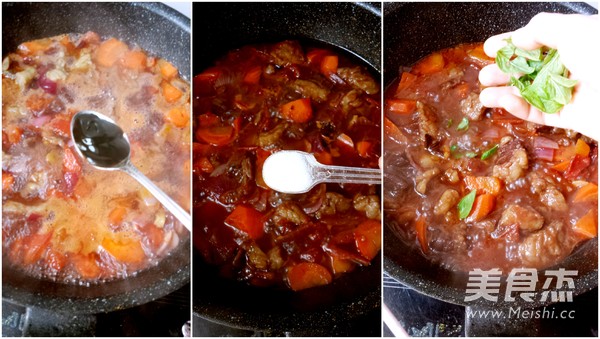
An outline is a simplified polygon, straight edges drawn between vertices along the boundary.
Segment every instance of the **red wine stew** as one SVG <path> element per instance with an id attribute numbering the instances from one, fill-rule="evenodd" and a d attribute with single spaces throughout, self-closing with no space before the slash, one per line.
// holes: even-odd
<path id="1" fill-rule="evenodd" d="M 80 110 L 91 109 L 109 116 L 121 126 L 131 141 L 132 161 L 138 168 L 183 206 L 189 208 L 190 194 L 189 156 L 190 152 L 189 85 L 179 77 L 177 69 L 167 61 L 150 55 L 117 39 L 102 39 L 94 32 L 80 35 L 64 35 L 26 42 L 3 60 L 2 93 L 2 221 L 3 255 L 5 262 L 33 276 L 68 283 L 87 284 L 127 276 L 155 264 L 188 236 L 183 226 L 154 199 L 152 195 L 126 174 L 116 171 L 102 171 L 93 168 L 79 157 L 70 138 L 71 117 Z"/>
<path id="2" fill-rule="evenodd" d="M 369 265 L 381 248 L 380 202 L 377 186 L 359 185 L 321 184 L 305 194 L 295 195 L 282 194 L 269 189 L 262 177 L 262 164 L 269 155 L 280 150 L 300 150 L 314 154 L 320 163 L 347 166 L 377 167 L 380 151 L 380 85 L 366 69 L 335 51 L 322 48 L 305 48 L 295 41 L 286 41 L 276 44 L 244 47 L 229 53 L 217 63 L 194 78 L 194 125 L 193 163 L 194 207 L 194 243 L 206 263 L 220 267 L 221 275 L 259 286 L 287 286 L 295 291 L 330 283 L 334 277 L 352 270 L 358 265 Z"/>
<path id="3" fill-rule="evenodd" d="M 467 44 L 434 53 L 417 62 L 412 68 L 401 73 L 398 81 L 390 87 L 385 96 L 385 178 L 385 209 L 386 221 L 399 238 L 411 244 L 431 260 L 451 269 L 461 270 L 522 267 L 543 268 L 559 263 L 580 243 L 597 236 L 598 149 L 597 142 L 572 131 L 536 125 L 516 118 L 503 110 L 482 107 L 478 98 L 481 87 L 478 81 L 479 69 L 493 61 L 486 57 L 480 44 Z"/>

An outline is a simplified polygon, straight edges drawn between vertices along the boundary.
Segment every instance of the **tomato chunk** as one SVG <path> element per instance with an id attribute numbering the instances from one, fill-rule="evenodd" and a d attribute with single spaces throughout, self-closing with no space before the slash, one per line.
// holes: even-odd
<path id="1" fill-rule="evenodd" d="M 324 266 L 314 263 L 305 262 L 295 265 L 288 269 L 287 274 L 287 279 L 291 289 L 295 291 L 298 291 L 310 288 L 329 284 L 332 280 L 332 275 Z"/>

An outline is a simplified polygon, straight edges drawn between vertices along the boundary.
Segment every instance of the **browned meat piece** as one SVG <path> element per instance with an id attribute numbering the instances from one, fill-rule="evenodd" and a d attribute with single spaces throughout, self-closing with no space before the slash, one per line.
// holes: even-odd
<path id="1" fill-rule="evenodd" d="M 381 218 L 380 203 L 378 195 L 363 195 L 359 194 L 353 198 L 353 205 L 355 210 L 363 212 L 366 214 L 367 218 L 371 219 L 380 220 Z"/>
<path id="2" fill-rule="evenodd" d="M 470 93 L 465 99 L 461 100 L 460 105 L 462 113 L 470 119 L 470 120 L 477 121 L 481 120 L 483 114 L 485 109 L 479 100 L 479 95 L 475 93 Z"/>
<path id="3" fill-rule="evenodd" d="M 518 224 L 520 229 L 526 231 L 535 231 L 541 229 L 544 223 L 544 217 L 532 208 L 528 207 L 524 207 L 514 204 L 508 207 L 503 213 L 498 223 L 498 229 L 504 229 L 509 226 L 514 224 Z"/>
<path id="4" fill-rule="evenodd" d="M 338 193 L 332 192 L 327 192 L 324 199 L 323 203 L 317 212 L 317 218 L 320 218 L 325 215 L 333 215 L 339 212 L 344 212 L 348 210 L 352 205 L 351 200 Z"/>
<path id="5" fill-rule="evenodd" d="M 416 182 L 416 191 L 422 194 L 425 194 L 426 192 L 428 182 L 434 177 L 440 173 L 440 169 L 438 168 L 434 168 L 428 170 L 421 174 L 417 175 Z"/>
<path id="6" fill-rule="evenodd" d="M 261 133 L 258 137 L 258 145 L 263 148 L 270 148 L 274 147 L 276 142 L 278 141 L 285 131 L 287 127 L 287 124 L 282 122 L 282 123 L 277 124 L 274 128 L 269 131 Z"/>
<path id="7" fill-rule="evenodd" d="M 309 222 L 309 218 L 300 207 L 293 202 L 288 201 L 281 204 L 281 205 L 276 208 L 274 218 L 273 216 L 273 221 L 278 224 L 282 221 L 288 221 L 296 225 L 301 225 L 305 224 Z"/>
<path id="8" fill-rule="evenodd" d="M 527 236 L 519 246 L 518 251 L 523 265 L 529 265 L 535 267 L 540 267 L 554 262 L 566 253 L 562 247 L 571 245 L 564 243 L 566 236 L 563 222 L 557 221 L 552 221 L 551 223 L 539 231 Z"/>
<path id="9" fill-rule="evenodd" d="M 559 211 L 566 211 L 568 208 L 568 206 L 563 195 L 555 185 L 551 179 L 537 172 L 535 172 L 528 175 L 528 178 L 531 184 L 531 193 L 538 194 L 541 202 L 546 206 L 554 210 Z"/>
<path id="10" fill-rule="evenodd" d="M 416 114 L 418 121 L 420 138 L 422 142 L 426 144 L 432 140 L 438 140 L 438 128 L 436 124 L 436 116 L 434 112 L 432 112 L 430 108 L 421 102 L 417 100 L 416 106 L 417 110 Z"/>
<path id="11" fill-rule="evenodd" d="M 448 189 L 442 194 L 434 209 L 434 214 L 439 215 L 445 214 L 447 212 L 454 206 L 457 204 L 460 199 L 460 195 L 456 190 L 452 189 Z"/>
<path id="12" fill-rule="evenodd" d="M 353 87 L 362 90 L 368 94 L 375 94 L 379 92 L 379 86 L 369 74 L 364 70 L 360 67 L 356 67 L 338 68 L 337 73 L 341 78 Z"/>
<path id="13" fill-rule="evenodd" d="M 322 102 L 326 100 L 328 95 L 330 91 L 327 89 L 322 87 L 315 83 L 311 81 L 297 79 L 290 85 L 295 91 L 299 93 L 304 97 L 308 97 L 313 100 L 317 102 Z"/>
<path id="14" fill-rule="evenodd" d="M 519 148 L 514 150 L 511 157 L 508 161 L 501 164 L 493 166 L 493 176 L 501 179 L 508 183 L 511 183 L 522 177 L 525 173 L 525 171 L 528 167 L 528 158 L 527 153 L 524 148 Z"/>
<path id="15" fill-rule="evenodd" d="M 362 93 L 358 90 L 352 90 L 345 94 L 342 98 L 340 104 L 341 102 L 343 112 L 347 114 L 354 108 L 359 107 L 363 104 L 360 98 L 360 93 Z"/>
<path id="16" fill-rule="evenodd" d="M 467 246 L 466 236 L 467 230 L 467 225 L 463 222 L 440 226 L 437 228 L 429 228 L 428 231 L 429 241 L 428 243 L 429 247 L 435 251 L 450 253 L 460 253 L 466 250 Z"/>
<path id="17" fill-rule="evenodd" d="M 267 269 L 269 261 L 269 259 L 265 253 L 261 250 L 257 244 L 253 243 L 248 246 L 246 253 L 249 264 L 250 263 L 256 268 L 260 270 Z"/>
<path id="18" fill-rule="evenodd" d="M 276 65 L 281 67 L 286 66 L 293 64 L 299 64 L 304 62 L 304 54 L 301 47 L 298 42 L 292 41 L 284 41 L 274 46 L 274 48 L 270 52 L 271 57 L 272 55 L 273 60 Z"/>

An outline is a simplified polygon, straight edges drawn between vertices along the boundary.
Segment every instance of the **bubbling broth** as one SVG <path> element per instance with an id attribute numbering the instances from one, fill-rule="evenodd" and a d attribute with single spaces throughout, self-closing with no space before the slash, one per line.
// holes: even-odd
<path id="1" fill-rule="evenodd" d="M 79 157 L 71 140 L 70 125 L 73 115 L 82 110 L 95 110 L 115 121 L 127 134 L 131 143 L 131 162 L 185 208 L 189 208 L 190 191 L 189 170 L 189 111 L 190 86 L 179 75 L 178 69 L 167 61 L 114 38 L 103 39 L 93 31 L 83 34 L 68 34 L 23 43 L 3 60 L 2 163 L 3 191 L 2 211 L 3 251 L 4 263 L 35 277 L 66 283 L 91 284 L 129 276 L 156 264 L 190 236 L 184 227 L 147 191 L 125 173 L 98 170 Z M 116 131 L 111 131 L 104 149 L 112 148 Z M 106 159 L 91 155 L 98 165 L 109 165 Z M 83 152 L 100 152 L 89 148 Z"/>

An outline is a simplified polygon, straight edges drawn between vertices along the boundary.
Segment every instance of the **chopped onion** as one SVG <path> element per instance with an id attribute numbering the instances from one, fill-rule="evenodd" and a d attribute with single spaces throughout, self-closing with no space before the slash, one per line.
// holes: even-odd
<path id="1" fill-rule="evenodd" d="M 535 148 L 534 153 L 537 158 L 540 159 L 548 161 L 552 161 L 554 156 L 554 149 L 548 148 Z"/>
<path id="2" fill-rule="evenodd" d="M 484 131 L 481 136 L 482 139 L 495 139 L 500 137 L 498 129 L 494 128 L 489 128 Z"/>
<path id="3" fill-rule="evenodd" d="M 539 137 L 539 136 L 534 138 L 534 147 L 537 148 L 558 149 L 559 147 L 558 143 L 550 139 L 543 137 Z"/>

